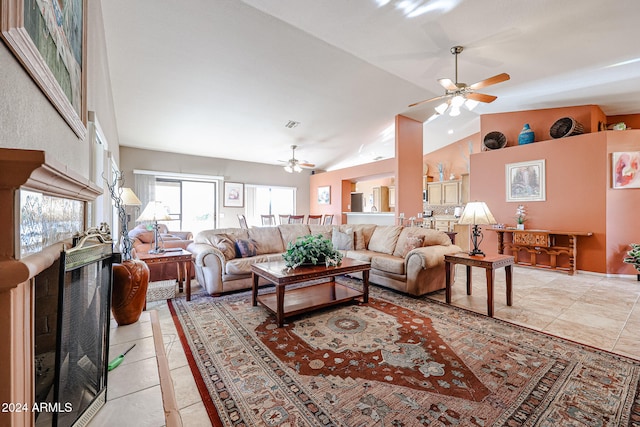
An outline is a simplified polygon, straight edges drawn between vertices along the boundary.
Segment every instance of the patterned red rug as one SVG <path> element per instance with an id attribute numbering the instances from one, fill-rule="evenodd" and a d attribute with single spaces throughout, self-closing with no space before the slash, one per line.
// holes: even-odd
<path id="1" fill-rule="evenodd" d="M 276 328 L 275 319 L 262 306 L 252 307 L 250 293 L 214 298 L 204 294 L 194 295 L 191 302 L 176 298 L 169 305 L 202 395 L 214 425 L 245 426 L 631 426 L 640 426 L 640 362 L 588 347 L 429 300 L 407 297 L 373 286 L 369 304 L 348 304 L 292 318 L 283 328 Z M 352 285 L 358 281 L 342 278 Z"/>

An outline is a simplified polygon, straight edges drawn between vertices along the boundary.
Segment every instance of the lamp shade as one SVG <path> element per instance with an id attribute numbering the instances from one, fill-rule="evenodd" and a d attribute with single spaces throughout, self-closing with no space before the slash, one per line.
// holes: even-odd
<path id="1" fill-rule="evenodd" d="M 120 196 L 122 201 L 122 204 L 126 206 L 140 206 L 143 204 L 142 203 L 132 190 L 131 188 L 122 188 L 122 191 Z"/>
<path id="2" fill-rule="evenodd" d="M 470 202 L 466 204 L 461 216 L 458 221 L 458 224 L 469 224 L 473 225 L 482 224 L 493 224 L 497 223 L 497 222 L 487 206 L 485 202 Z"/>
<path id="3" fill-rule="evenodd" d="M 160 201 L 150 201 L 147 205 L 143 211 L 140 215 L 136 220 L 137 222 L 154 221 L 167 221 L 172 219 L 169 214 L 166 206 Z"/>

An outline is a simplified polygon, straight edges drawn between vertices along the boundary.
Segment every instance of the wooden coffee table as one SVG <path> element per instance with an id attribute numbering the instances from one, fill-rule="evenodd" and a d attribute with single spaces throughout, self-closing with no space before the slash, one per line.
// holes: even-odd
<path id="1" fill-rule="evenodd" d="M 171 263 L 175 262 L 178 263 L 178 275 L 177 279 L 179 284 L 179 290 L 183 291 L 183 280 L 185 284 L 186 299 L 190 302 L 191 296 L 191 272 L 192 256 L 191 252 L 181 249 L 178 251 L 167 251 L 159 254 L 139 253 L 137 257 L 148 265 L 154 264 Z"/>
<path id="2" fill-rule="evenodd" d="M 258 301 L 275 314 L 278 327 L 283 327 L 285 317 L 305 313 L 316 309 L 346 302 L 361 297 L 364 304 L 368 302 L 368 294 L 370 263 L 347 258 L 343 258 L 341 265 L 327 267 L 323 265 L 298 267 L 294 269 L 287 268 L 284 261 L 257 263 L 251 266 L 253 281 L 252 305 L 257 306 Z M 336 282 L 335 276 L 362 271 L 363 285 L 363 292 Z M 260 276 L 276 286 L 275 292 L 263 295 L 258 295 L 258 284 Z M 311 285 L 285 291 L 286 285 L 306 282 L 329 277 L 330 281 Z"/>

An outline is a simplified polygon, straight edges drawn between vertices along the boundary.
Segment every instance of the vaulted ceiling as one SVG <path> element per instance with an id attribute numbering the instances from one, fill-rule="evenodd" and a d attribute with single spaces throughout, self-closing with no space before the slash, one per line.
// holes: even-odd
<path id="1" fill-rule="evenodd" d="M 534 0 L 181 0 L 110 0 L 102 2 L 109 66 L 120 144 L 124 146 L 274 164 L 291 157 L 290 145 L 299 145 L 295 156 L 325 170 L 394 157 L 394 117 L 400 113 L 424 122 L 433 114 L 434 102 L 408 109 L 410 103 L 445 94 L 437 78 L 454 78 L 454 58 L 449 49 L 456 44 L 465 47 L 458 59 L 459 81 L 469 84 L 506 71 L 512 79 L 480 91 L 499 97 L 492 104 L 481 104 L 472 112 L 463 109 L 458 117 L 441 116 L 424 124 L 424 145 L 426 153 L 479 131 L 479 114 L 589 104 L 599 105 L 607 115 L 640 113 L 640 3 L 636 0 Z M 293 127 L 285 126 L 291 121 L 300 123 Z"/>

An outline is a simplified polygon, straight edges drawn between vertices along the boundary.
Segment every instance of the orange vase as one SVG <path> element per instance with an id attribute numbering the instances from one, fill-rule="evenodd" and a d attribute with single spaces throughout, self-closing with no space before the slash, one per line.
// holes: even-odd
<path id="1" fill-rule="evenodd" d="M 149 281 L 149 269 L 146 263 L 135 259 L 131 259 L 118 264 L 113 264 L 112 314 L 118 325 L 127 325 L 137 322 L 145 306 L 147 290 Z"/>

